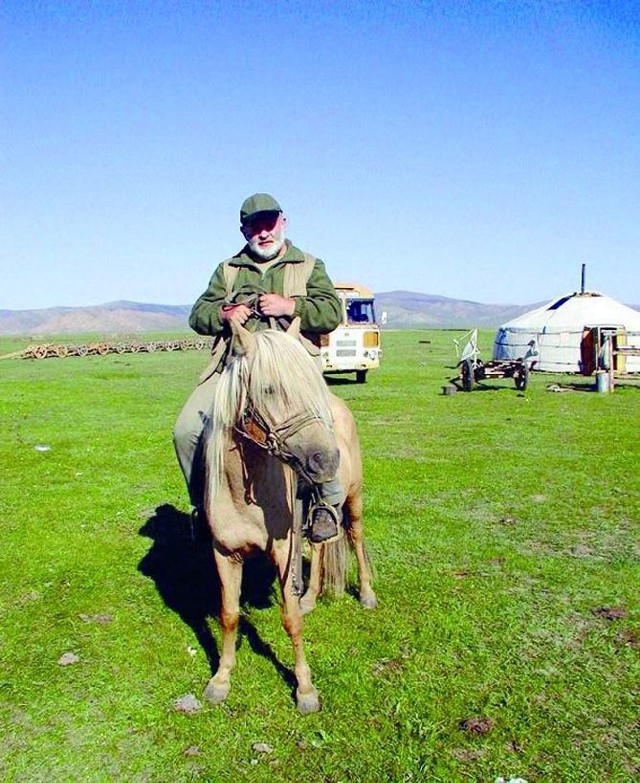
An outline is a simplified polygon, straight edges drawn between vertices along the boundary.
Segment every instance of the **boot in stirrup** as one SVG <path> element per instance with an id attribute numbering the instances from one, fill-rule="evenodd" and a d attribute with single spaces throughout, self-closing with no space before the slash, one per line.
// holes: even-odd
<path id="1" fill-rule="evenodd" d="M 311 543 L 318 544 L 334 539 L 338 534 L 342 517 L 340 506 L 333 506 L 320 501 L 311 506 L 308 516 L 307 525 L 307 534 Z"/>

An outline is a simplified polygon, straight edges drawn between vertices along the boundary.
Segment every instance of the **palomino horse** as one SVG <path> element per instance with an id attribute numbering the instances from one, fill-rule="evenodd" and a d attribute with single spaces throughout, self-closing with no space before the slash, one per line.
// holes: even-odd
<path id="1" fill-rule="evenodd" d="M 312 483 L 328 481 L 338 472 L 345 492 L 344 516 L 347 535 L 358 560 L 360 603 L 370 609 L 377 605 L 365 552 L 362 527 L 362 467 L 355 423 L 347 406 L 329 391 L 318 367 L 298 340 L 299 320 L 295 319 L 288 333 L 268 329 L 254 334 L 234 325 L 233 354 L 217 385 L 206 451 L 205 509 L 212 535 L 214 555 L 221 584 L 221 621 L 223 640 L 218 669 L 207 685 L 204 696 L 210 703 L 221 703 L 228 695 L 235 658 L 243 559 L 254 552 L 263 550 L 275 564 L 282 592 L 282 624 L 292 641 L 295 655 L 296 697 L 298 710 L 304 714 L 320 710 L 319 696 L 313 685 L 302 642 L 302 613 L 311 610 L 321 589 L 324 562 L 325 577 L 337 579 L 334 564 L 342 559 L 321 556 L 339 544 L 314 545 L 309 588 L 301 602 L 298 597 L 301 577 L 300 568 L 301 503 L 296 501 L 299 479 Z"/>

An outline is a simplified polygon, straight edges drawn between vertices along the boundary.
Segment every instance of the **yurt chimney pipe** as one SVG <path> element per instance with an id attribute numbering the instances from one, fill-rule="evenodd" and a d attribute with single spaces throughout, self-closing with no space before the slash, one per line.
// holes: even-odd
<path id="1" fill-rule="evenodd" d="M 585 276 L 586 264 L 584 263 L 582 264 L 581 273 L 581 294 L 584 294 L 585 290 Z"/>

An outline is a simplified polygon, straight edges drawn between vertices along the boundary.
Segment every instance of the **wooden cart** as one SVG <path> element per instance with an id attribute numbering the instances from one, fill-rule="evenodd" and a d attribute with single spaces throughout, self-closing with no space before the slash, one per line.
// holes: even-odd
<path id="1" fill-rule="evenodd" d="M 452 383 L 461 385 L 462 389 L 467 392 L 471 391 L 476 383 L 488 380 L 507 378 L 512 378 L 517 390 L 524 391 L 528 385 L 529 375 L 529 368 L 527 363 L 524 359 L 510 360 L 491 360 L 484 362 L 480 357 L 480 352 L 477 346 L 477 328 L 466 334 L 466 342 L 458 356 L 459 360 L 457 366 L 459 370 L 459 375 L 451 379 Z M 454 341 L 458 351 L 458 341 Z"/>
<path id="2" fill-rule="evenodd" d="M 470 392 L 476 383 L 487 380 L 506 378 L 513 378 L 516 390 L 523 391 L 528 387 L 529 371 L 527 364 L 520 359 L 514 361 L 500 360 L 493 360 L 485 362 L 479 359 L 466 359 L 459 364 L 460 374 L 457 379 L 461 382 L 464 391 Z"/>

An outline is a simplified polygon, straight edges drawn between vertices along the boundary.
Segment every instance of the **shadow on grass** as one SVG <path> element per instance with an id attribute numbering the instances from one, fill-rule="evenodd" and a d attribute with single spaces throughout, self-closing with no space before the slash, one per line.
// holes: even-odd
<path id="1" fill-rule="evenodd" d="M 563 383 L 552 382 L 546 385 L 546 391 L 551 393 L 574 392 L 588 392 L 590 393 L 597 392 L 597 388 L 593 382 L 568 381 Z"/>
<path id="2" fill-rule="evenodd" d="M 471 392 L 466 392 L 461 383 L 456 382 L 456 379 L 450 379 L 449 383 L 456 387 L 457 391 L 466 394 L 477 392 L 498 392 L 507 389 L 512 391 L 516 391 L 513 385 L 507 386 L 505 383 L 496 385 L 490 384 L 483 381 L 475 381 Z"/>
<path id="3" fill-rule="evenodd" d="M 597 389 L 593 383 L 585 383 L 573 382 L 560 385 L 558 385 L 561 390 L 566 390 L 582 392 L 597 392 Z M 551 389 L 547 388 L 548 391 L 555 391 L 555 389 Z"/>
<path id="4" fill-rule="evenodd" d="M 221 603 L 220 587 L 213 557 L 210 533 L 205 525 L 192 522 L 191 516 L 167 504 L 158 507 L 138 532 L 152 541 L 151 547 L 137 567 L 140 572 L 154 581 L 157 590 L 165 605 L 177 614 L 192 630 L 206 655 L 212 674 L 217 670 L 219 662 L 218 647 L 209 626 L 209 618 L 219 618 Z M 265 557 L 255 557 L 245 562 L 241 592 L 241 607 L 262 609 L 272 606 L 274 600 L 273 591 L 276 573 Z M 271 662 L 286 684 L 295 689 L 295 675 L 277 659 L 270 646 L 261 639 L 256 628 L 248 618 L 241 616 L 239 627 L 239 641 L 246 639 L 253 651 Z"/>
<path id="5" fill-rule="evenodd" d="M 333 376 L 325 376 L 325 380 L 328 386 L 358 385 L 355 377 Z"/>

